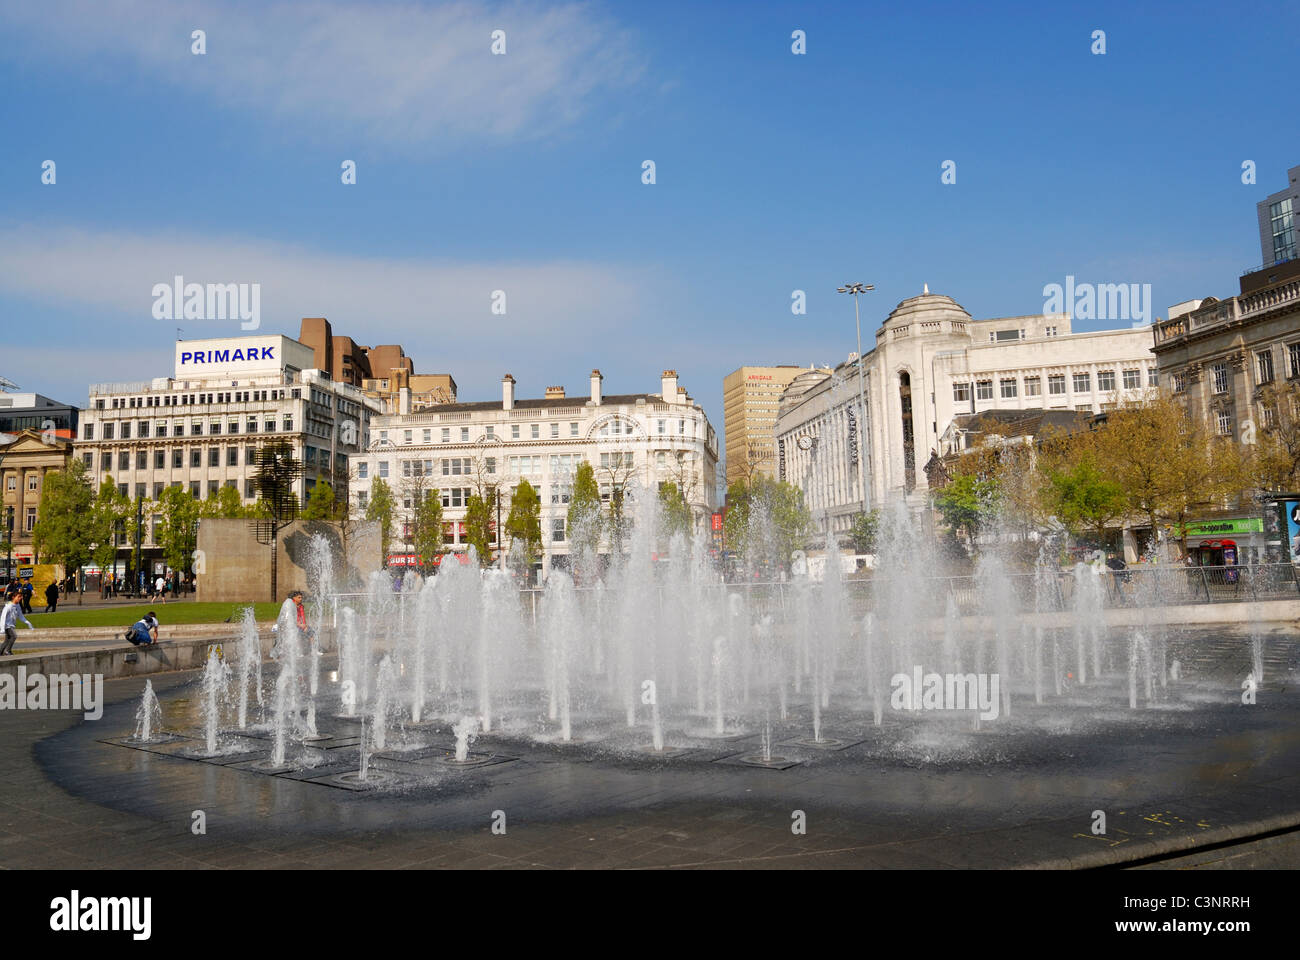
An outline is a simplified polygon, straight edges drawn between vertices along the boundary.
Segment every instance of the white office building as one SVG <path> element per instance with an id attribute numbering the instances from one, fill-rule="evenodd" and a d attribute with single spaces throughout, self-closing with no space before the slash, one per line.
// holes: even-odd
<path id="1" fill-rule="evenodd" d="M 176 341 L 174 376 L 142 381 L 91 385 L 88 408 L 81 414 L 73 455 L 81 458 L 95 487 L 108 475 L 125 495 L 155 501 L 168 486 L 185 488 L 197 498 L 213 497 L 223 485 L 237 489 L 244 503 L 255 501 L 256 448 L 270 440 L 289 441 L 304 470 L 295 491 L 303 504 L 318 481 L 329 481 L 339 493 L 345 492 L 350 454 L 363 450 L 368 442 L 371 416 L 381 409 L 379 402 L 313 368 L 313 349 L 285 336 L 267 335 L 236 338 Z"/>
<path id="2" fill-rule="evenodd" d="M 501 401 L 449 403 L 432 409 L 373 418 L 369 449 L 352 457 L 352 502 L 354 510 L 365 511 L 375 479 L 383 479 L 393 492 L 398 514 L 390 562 L 402 563 L 409 548 L 411 507 L 425 489 L 438 489 L 443 508 L 445 547 L 458 553 L 467 550 L 464 522 L 468 498 L 494 486 L 499 492 L 500 519 L 504 525 L 513 491 L 525 477 L 540 495 L 544 574 L 554 557 L 568 557 L 567 516 L 573 481 L 579 463 L 589 462 L 605 503 L 620 488 L 634 498 L 648 492 L 656 496 L 661 482 L 676 482 L 700 525 L 716 507 L 717 437 L 703 409 L 689 397 L 672 370 L 663 371 L 659 393 L 605 395 L 601 371 L 593 370 L 588 396 L 567 397 L 564 387 L 548 387 L 540 399 L 516 399 L 514 377 L 503 377 Z"/>
<path id="3" fill-rule="evenodd" d="M 833 530 L 846 531 L 865 500 L 858 460 L 865 467 L 867 509 L 901 496 L 919 507 L 929 492 L 925 467 L 931 457 L 945 453 L 944 440 L 961 436 L 949 428 L 955 416 L 995 410 L 1049 409 L 1100 412 L 1157 385 L 1150 326 L 1073 334 L 1068 313 L 975 320 L 951 298 L 927 291 L 900 303 L 876 332 L 876 345 L 861 361 L 866 416 L 859 414 L 858 365 L 856 356 L 835 368 L 810 369 L 792 381 L 782 397 L 777 426 L 778 470 L 783 478 L 802 487 L 815 517 L 829 512 Z"/>

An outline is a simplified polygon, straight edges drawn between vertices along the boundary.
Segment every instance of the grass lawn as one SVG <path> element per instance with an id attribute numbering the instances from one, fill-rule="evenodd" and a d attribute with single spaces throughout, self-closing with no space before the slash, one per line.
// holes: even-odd
<path id="1" fill-rule="evenodd" d="M 237 619 L 240 611 L 248 604 L 204 602 L 186 602 L 174 604 L 146 604 L 79 610 L 73 609 L 46 614 L 34 613 L 27 616 L 34 627 L 96 627 L 107 626 L 124 627 L 140 619 L 151 609 L 156 613 L 161 625 L 204 623 L 221 623 L 232 617 Z M 258 621 L 272 621 L 278 615 L 280 604 L 271 602 L 253 604 Z"/>

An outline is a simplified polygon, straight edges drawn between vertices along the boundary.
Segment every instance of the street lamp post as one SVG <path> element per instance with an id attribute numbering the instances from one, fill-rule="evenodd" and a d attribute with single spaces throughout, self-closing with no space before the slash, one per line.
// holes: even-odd
<path id="1" fill-rule="evenodd" d="M 12 554 L 14 521 L 14 507 L 11 505 L 5 507 L 6 542 L 7 548 L 6 571 L 6 586 L 12 584 L 13 578 Z"/>
<path id="2" fill-rule="evenodd" d="M 851 283 L 837 288 L 837 292 L 851 294 L 854 300 L 857 337 L 859 406 L 858 412 L 857 441 L 859 460 L 859 476 L 862 494 L 862 514 L 867 514 L 869 502 L 869 482 L 865 465 L 864 440 L 866 421 L 866 414 L 864 397 L 863 360 L 860 326 L 860 316 L 858 298 L 861 294 L 874 289 L 874 284 Z"/>

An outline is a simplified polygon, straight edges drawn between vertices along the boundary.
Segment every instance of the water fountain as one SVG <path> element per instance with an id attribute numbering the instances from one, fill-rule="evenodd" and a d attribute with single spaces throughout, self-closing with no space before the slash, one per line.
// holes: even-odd
<path id="1" fill-rule="evenodd" d="M 156 736 L 156 731 L 161 727 L 162 719 L 162 712 L 160 704 L 153 688 L 152 681 L 147 679 L 142 697 L 141 704 L 136 714 L 137 725 L 133 740 L 139 743 L 151 743 L 163 738 Z"/>

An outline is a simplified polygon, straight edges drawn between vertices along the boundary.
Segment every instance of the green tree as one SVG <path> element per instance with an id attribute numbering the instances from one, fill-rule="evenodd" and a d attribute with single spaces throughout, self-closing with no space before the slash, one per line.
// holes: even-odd
<path id="1" fill-rule="evenodd" d="M 971 473 L 957 475 L 952 481 L 935 495 L 934 502 L 945 521 L 953 530 L 964 530 L 972 546 L 982 524 L 994 512 L 997 489 L 996 481 Z"/>
<path id="2" fill-rule="evenodd" d="M 1103 473 L 1090 457 L 1065 468 L 1048 472 L 1048 502 L 1053 514 L 1073 536 L 1085 531 L 1091 534 L 1099 545 L 1104 543 L 1106 528 L 1128 512 L 1128 501 L 1123 487 Z"/>
<path id="3" fill-rule="evenodd" d="M 162 552 L 164 560 L 171 569 L 177 571 L 187 571 L 191 569 L 194 552 L 197 546 L 197 528 L 200 515 L 200 502 L 180 486 L 168 486 L 157 502 L 159 520 L 156 526 L 155 541 Z"/>
<path id="4" fill-rule="evenodd" d="M 594 556 L 599 546 L 601 506 L 599 490 L 591 464 L 584 460 L 577 465 L 567 516 L 566 530 L 570 546 L 575 554 L 584 554 L 589 557 Z"/>
<path id="5" fill-rule="evenodd" d="M 92 513 L 94 494 L 86 477 L 84 463 L 79 459 L 72 459 L 65 470 L 46 474 L 38 510 L 38 519 L 33 532 L 34 553 L 63 566 L 65 574 L 75 573 L 90 560 L 93 537 L 86 519 Z"/>
<path id="6" fill-rule="evenodd" d="M 419 563 L 422 567 L 432 568 L 436 559 L 443 551 L 442 506 L 440 492 L 437 488 L 423 491 L 423 497 L 414 501 L 410 524 L 410 539 Z"/>
<path id="7" fill-rule="evenodd" d="M 513 495 L 509 514 L 505 525 L 513 554 L 517 543 L 521 548 L 523 561 L 529 570 L 541 554 L 542 542 L 540 520 L 540 499 L 536 491 L 526 478 L 521 480 Z"/>
<path id="8" fill-rule="evenodd" d="M 812 533 L 812 517 L 804 502 L 802 491 L 789 482 L 772 479 L 755 472 L 748 480 L 735 480 L 728 488 L 724 532 L 727 548 L 740 556 L 752 567 L 771 565 L 784 569 L 788 567 L 793 552 L 805 546 Z"/>
<path id="9" fill-rule="evenodd" d="M 664 540 L 669 542 L 677 533 L 688 539 L 691 535 L 693 523 L 692 513 L 681 490 L 675 482 L 668 481 L 661 484 L 659 488 L 660 511 L 661 523 Z"/>
<path id="10" fill-rule="evenodd" d="M 115 565 L 119 547 L 118 538 L 124 531 L 124 521 L 131 505 L 125 495 L 119 492 L 111 477 L 105 475 L 95 496 L 89 518 L 89 526 L 93 542 L 92 561 L 103 571 L 108 571 Z"/>
<path id="11" fill-rule="evenodd" d="M 308 501 L 301 514 L 301 519 L 308 521 L 335 521 L 338 516 L 338 504 L 334 490 L 331 484 L 326 481 L 319 481 L 313 488 L 308 497 Z"/>
<path id="12" fill-rule="evenodd" d="M 237 519 L 246 517 L 250 515 L 250 510 L 244 506 L 238 491 L 235 487 L 223 486 L 215 494 L 200 502 L 200 516 L 206 518 Z"/>
<path id="13" fill-rule="evenodd" d="M 878 510 L 872 510 L 866 513 L 860 513 L 854 516 L 849 535 L 849 544 L 856 554 L 870 554 L 874 552 L 878 535 L 880 515 Z"/>
<path id="14" fill-rule="evenodd" d="M 465 518 L 466 542 L 474 547 L 481 567 L 489 566 L 492 562 L 491 538 L 496 506 L 496 490 L 488 487 L 482 495 L 472 494 L 467 498 Z"/>
<path id="15" fill-rule="evenodd" d="M 392 490 L 383 478 L 375 478 L 372 483 L 369 499 L 366 506 L 365 520 L 380 523 L 381 543 L 381 555 L 386 558 L 390 552 L 394 522 L 395 505 Z"/>

